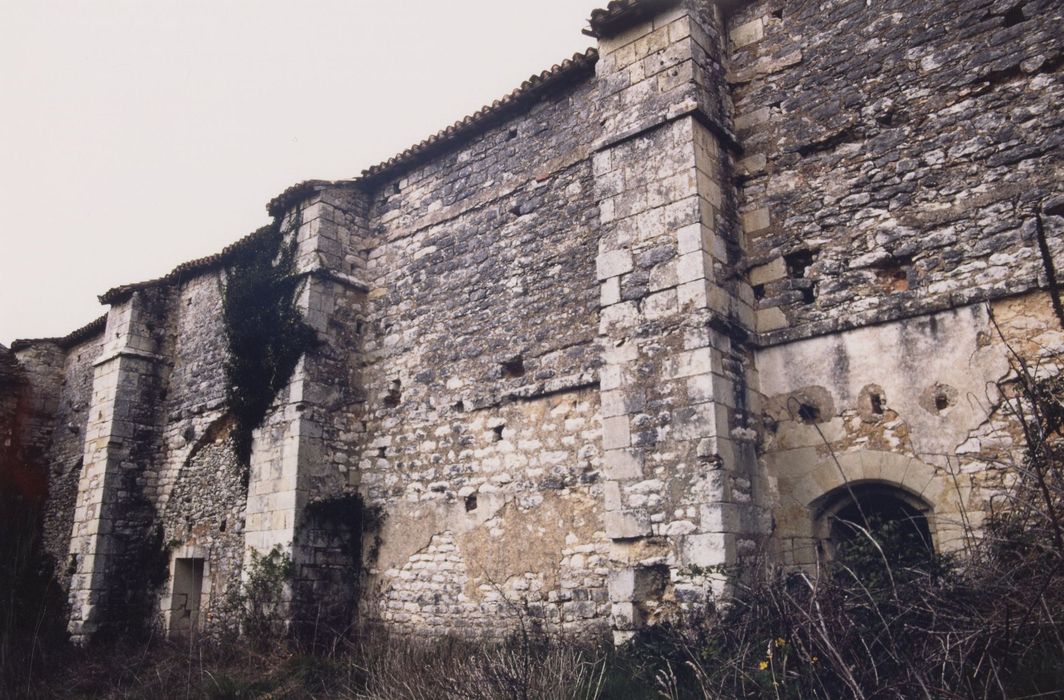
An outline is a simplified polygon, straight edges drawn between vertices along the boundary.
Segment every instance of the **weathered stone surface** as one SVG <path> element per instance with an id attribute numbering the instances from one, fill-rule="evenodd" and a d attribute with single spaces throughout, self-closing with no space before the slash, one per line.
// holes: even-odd
<path id="1" fill-rule="evenodd" d="M 944 4 L 900 1 L 865 3 L 856 0 L 828 5 L 749 2 L 732 17 L 734 50 L 730 67 L 737 127 L 745 147 L 745 158 L 762 158 L 766 164 L 745 174 L 742 187 L 744 226 L 748 236 L 752 283 L 765 285 L 760 306 L 781 309 L 758 326 L 768 337 L 781 339 L 947 308 L 961 303 L 1038 288 L 1044 270 L 1034 237 L 1026 231 L 1038 211 L 1060 192 L 1062 169 L 1059 105 L 1064 94 L 1059 75 L 1064 42 L 1054 29 L 1064 18 L 1059 3 L 1023 3 L 1018 24 L 1005 5 L 988 0 Z M 800 58 L 764 71 L 761 62 L 800 52 Z M 781 257 L 788 261 L 786 277 L 764 272 Z M 775 279 L 805 283 L 800 294 Z M 1058 236 L 1051 244 L 1054 256 L 1062 255 Z"/>
<path id="2" fill-rule="evenodd" d="M 339 629 L 355 620 L 379 622 L 409 634 L 502 636 L 525 613 L 555 631 L 613 630 L 617 641 L 725 589 L 719 570 L 765 551 L 787 566 L 814 565 L 825 550 L 824 508 L 846 483 L 875 483 L 897 489 L 930 513 L 936 547 L 954 549 L 973 526 L 996 485 L 984 465 L 1019 450 L 994 385 L 1008 375 L 1005 344 L 1045 372 L 1057 372 L 1064 339 L 1042 288 L 1053 285 L 1039 242 L 1061 269 L 1063 243 L 1060 3 L 1028 1 L 1017 11 L 992 0 L 939 4 L 905 0 L 727 4 L 687 0 L 596 27 L 600 49 L 535 78 L 513 96 L 354 181 L 297 185 L 270 206 L 290 222 L 298 216 L 299 311 L 322 342 L 303 358 L 256 433 L 246 483 L 230 442 L 220 288 L 233 251 L 188 264 L 164 279 L 113 290 L 107 324 L 68 342 L 51 339 L 15 345 L 28 398 L 25 439 L 49 470 L 46 541 L 73 602 L 71 630 L 83 639 L 106 622 L 141 540 L 157 534 L 170 545 L 170 583 L 139 592 L 174 630 L 190 571 L 202 574 L 197 626 L 210 633 L 232 623 L 231 601 L 253 553 L 284 547 L 295 564 L 289 619 Z M 354 504 L 356 495 L 376 516 L 358 543 L 353 522 L 323 520 L 321 504 Z M 0 395 L 1 431 L 13 411 Z"/>

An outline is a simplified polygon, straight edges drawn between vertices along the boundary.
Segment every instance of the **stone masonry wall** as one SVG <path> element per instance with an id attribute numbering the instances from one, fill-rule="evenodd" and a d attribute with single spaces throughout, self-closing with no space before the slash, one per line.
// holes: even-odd
<path id="1" fill-rule="evenodd" d="M 178 558 L 204 560 L 200 628 L 219 633 L 234 623 L 233 601 L 253 551 L 287 550 L 296 564 L 289 613 L 295 631 L 338 631 L 365 620 L 413 634 L 500 636 L 525 616 L 558 632 L 614 631 L 616 641 L 726 588 L 715 567 L 752 559 L 765 546 L 784 565 L 815 563 L 818 543 L 812 518 L 823 496 L 847 480 L 891 483 L 928 505 L 940 549 L 955 548 L 996 486 L 985 465 L 1016 454 L 1015 432 L 991 388 L 1009 372 L 993 317 L 1021 354 L 1055 370 L 1062 341 L 1040 288 L 1051 284 L 1039 245 L 1064 266 L 1061 130 L 1062 8 L 1051 0 L 674 2 L 610 4 L 597 49 L 545 78 L 515 102 L 500 102 L 423 152 L 416 148 L 354 181 L 303 183 L 270 204 L 298 243 L 298 308 L 321 342 L 302 359 L 256 433 L 248 474 L 235 458 L 225 400 L 226 347 L 221 308 L 226 255 L 185 265 L 168 278 L 117 290 L 103 334 L 68 347 L 53 341 L 30 341 L 18 351 L 31 389 L 24 441 L 51 471 L 46 543 L 70 581 L 71 631 L 81 641 L 129 611 L 168 618 Z"/>
<path id="2" fill-rule="evenodd" d="M 320 192 L 290 209 L 283 217 L 294 228 L 298 247 L 296 265 L 302 278 L 295 303 L 319 343 L 305 354 L 257 435 L 253 451 L 247 505 L 246 549 L 267 553 L 276 545 L 290 552 L 296 569 L 292 587 L 291 618 L 296 633 L 303 637 L 346 630 L 353 623 L 354 597 L 359 589 L 361 570 L 351 553 L 360 551 L 359 542 L 337 540 L 337 530 L 346 532 L 348 523 L 325 523 L 312 518 L 307 504 L 344 503 L 354 492 L 358 474 L 352 470 L 364 435 L 360 419 L 364 395 L 361 379 L 362 335 L 366 333 L 365 312 L 366 284 L 361 280 L 368 250 L 365 195 L 357 190 L 337 189 Z M 336 512 L 336 507 L 325 507 L 317 512 Z"/>
<path id="3" fill-rule="evenodd" d="M 519 117 L 492 128 L 465 145 L 380 185 L 369 218 L 378 244 L 369 255 L 369 330 L 365 342 L 365 434 L 359 466 L 362 491 L 387 514 L 365 604 L 370 615 L 413 631 L 469 628 L 496 635 L 516 622 L 503 598 L 544 620 L 567 627 L 604 626 L 607 612 L 602 566 L 596 562 L 604 543 L 597 516 L 600 494 L 596 380 L 600 354 L 595 344 L 597 296 L 594 267 L 598 222 L 589 154 L 595 123 L 595 83 L 583 82 L 540 101 Z M 535 557 L 529 558 L 531 539 L 537 540 Z"/>
<path id="4" fill-rule="evenodd" d="M 1035 288 L 1044 276 L 1033 217 L 1062 193 L 1064 131 L 1058 106 L 1064 97 L 1061 70 L 1064 65 L 1064 8 L 1054 0 L 933 2 L 902 0 L 799 2 L 766 0 L 747 4 L 730 21 L 731 61 L 728 74 L 735 104 L 735 126 L 745 149 L 739 170 L 752 283 L 759 298 L 758 330 L 778 339 L 938 309 Z M 1064 259 L 1060 234 L 1048 237 L 1059 265 Z"/>
<path id="5" fill-rule="evenodd" d="M 177 558 L 204 559 L 199 629 L 212 635 L 234 625 L 232 603 L 239 586 L 244 553 L 243 544 L 246 498 L 243 469 L 236 458 L 229 437 L 233 422 L 226 412 L 224 367 L 227 357 L 222 314 L 222 277 L 217 273 L 197 277 L 177 287 L 169 315 L 155 321 L 166 328 L 171 341 L 166 360 L 170 366 L 163 408 L 162 447 L 156 457 L 160 474 L 153 496 L 169 556 L 170 583 L 159 591 L 159 610 L 165 623 L 169 621 L 174 567 Z"/>
<path id="6" fill-rule="evenodd" d="M 150 623 L 158 587 L 165 581 L 166 562 L 162 561 L 163 543 L 155 498 L 162 448 L 163 403 L 169 366 L 165 361 L 172 343 L 159 319 L 165 319 L 173 302 L 172 290 L 155 288 L 136 292 L 127 301 L 111 306 L 100 355 L 95 361 L 90 411 L 85 437 L 85 456 L 77 498 L 71 539 L 70 634 L 80 642 L 97 633 L 123 634 Z"/>
<path id="7" fill-rule="evenodd" d="M 992 497 L 1002 485 L 999 468 L 1023 463 L 1023 440 L 1003 401 L 1009 394 L 1010 360 L 1021 357 L 1040 379 L 1059 373 L 1064 333 L 1045 293 L 1032 293 L 981 305 L 973 305 L 878 326 L 816 337 L 770 348 L 758 355 L 759 368 L 770 394 L 766 401 L 765 472 L 776 488 L 774 549 L 780 564 L 814 566 L 824 553 L 813 524 L 822 498 L 845 484 L 886 483 L 905 491 L 926 505 L 936 550 L 957 551 L 978 532 Z"/>
<path id="8" fill-rule="evenodd" d="M 729 184 L 736 145 L 729 129 L 730 104 L 722 90 L 722 18 L 716 7 L 688 1 L 600 42 L 599 79 L 605 90 L 619 85 L 623 117 L 606 121 L 594 162 L 603 226 L 596 272 L 601 284 L 599 333 L 605 360 L 601 384 L 606 486 L 606 534 L 612 539 L 610 592 L 615 640 L 626 640 L 638 629 L 722 589 L 724 580 L 711 574 L 715 566 L 732 565 L 754 550 L 769 528 L 755 475 L 756 461 L 748 422 L 757 412 L 756 376 L 750 374 L 748 339 L 753 323 L 753 294 L 742 275 L 743 250 L 737 233 L 736 204 Z M 687 78 L 671 82 L 647 69 L 663 64 Z"/>
<path id="9" fill-rule="evenodd" d="M 69 544 L 79 481 L 82 470 L 85 434 L 89 415 L 89 403 L 92 389 L 93 363 L 99 355 L 103 338 L 98 336 L 66 350 L 63 372 L 47 459 L 49 473 L 48 502 L 43 523 L 45 548 L 55 565 L 55 573 L 65 587 L 68 583 Z"/>

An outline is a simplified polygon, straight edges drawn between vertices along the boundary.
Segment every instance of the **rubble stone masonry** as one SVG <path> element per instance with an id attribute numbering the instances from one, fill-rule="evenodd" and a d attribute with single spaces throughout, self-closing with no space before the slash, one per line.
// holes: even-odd
<path id="1" fill-rule="evenodd" d="M 173 634 L 218 633 L 238 623 L 236 599 L 253 553 L 284 548 L 295 564 L 288 617 L 297 628 L 376 623 L 407 634 L 501 636 L 525 619 L 557 632 L 631 637 L 637 629 L 727 592 L 726 568 L 747 565 L 813 566 L 830 552 L 825 520 L 847 484 L 875 486 L 923 512 L 938 550 L 956 549 L 976 535 L 988 500 L 1000 485 L 987 465 L 1017 456 L 1022 447 L 1001 404 L 1012 350 L 1046 373 L 1057 372 L 1064 336 L 1052 302 L 1064 256 L 1063 126 L 1064 8 L 1049 0 L 614 1 L 590 19 L 598 46 L 532 78 L 512 94 L 351 181 L 301 183 L 269 204 L 298 244 L 298 309 L 318 337 L 256 432 L 248 473 L 234 455 L 226 387 L 222 292 L 234 255 L 262 232 L 160 279 L 109 290 L 107 318 L 67 337 L 14 343 L 31 399 L 24 429 L 48 468 L 50 492 L 44 536 L 70 600 L 71 631 L 81 641 L 133 613 L 159 621 Z M 159 576 L 129 578 L 131 568 L 159 559 Z"/>

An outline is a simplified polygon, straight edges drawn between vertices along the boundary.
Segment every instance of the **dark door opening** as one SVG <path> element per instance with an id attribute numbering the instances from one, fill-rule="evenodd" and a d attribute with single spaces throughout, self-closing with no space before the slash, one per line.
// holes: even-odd
<path id="1" fill-rule="evenodd" d="M 175 560 L 170 619 L 170 637 L 188 637 L 194 635 L 198 629 L 204 568 L 204 560 L 200 558 L 180 558 Z"/>
<path id="2" fill-rule="evenodd" d="M 817 528 L 820 540 L 830 559 L 842 561 L 869 560 L 901 565 L 915 565 L 928 561 L 934 554 L 933 540 L 927 515 L 931 510 L 922 500 L 896 487 L 878 483 L 864 483 L 836 489 L 825 500 L 819 516 Z"/>

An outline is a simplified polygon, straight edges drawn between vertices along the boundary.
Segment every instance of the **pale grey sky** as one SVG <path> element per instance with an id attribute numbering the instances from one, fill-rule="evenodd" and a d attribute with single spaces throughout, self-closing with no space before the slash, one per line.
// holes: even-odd
<path id="1" fill-rule="evenodd" d="M 95 298 L 112 286 L 161 276 L 181 262 L 213 253 L 266 222 L 265 202 L 299 180 L 350 178 L 515 88 L 527 77 L 594 43 L 580 33 L 591 10 L 607 0 L 208 0 L 0 0 L 0 325 L 0 343 L 18 338 L 64 335 L 106 311 Z"/>

